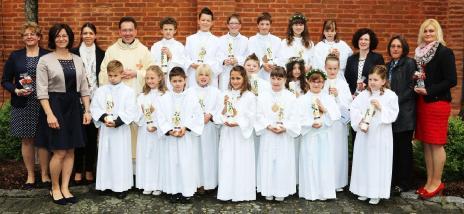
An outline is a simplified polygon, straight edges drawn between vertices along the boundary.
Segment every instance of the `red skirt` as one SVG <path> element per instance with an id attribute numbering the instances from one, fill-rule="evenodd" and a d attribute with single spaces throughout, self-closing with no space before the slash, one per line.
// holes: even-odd
<path id="1" fill-rule="evenodd" d="M 451 106 L 449 102 L 444 101 L 440 101 L 429 103 L 425 103 L 423 96 L 419 96 L 417 103 L 417 114 L 416 123 L 415 138 L 420 141 L 424 143 L 433 144 L 446 144 L 447 140 L 448 122 L 449 117 L 451 112 Z"/>

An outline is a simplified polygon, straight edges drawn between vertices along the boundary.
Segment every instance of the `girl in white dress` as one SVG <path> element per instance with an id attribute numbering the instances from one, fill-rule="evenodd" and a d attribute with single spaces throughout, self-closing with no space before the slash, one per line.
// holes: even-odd
<path id="1" fill-rule="evenodd" d="M 334 157 L 332 136 L 328 133 L 334 122 L 340 119 L 340 112 L 333 97 L 322 91 L 326 76 L 324 72 L 318 69 L 313 69 L 305 75 L 310 89 L 307 93 L 299 98 L 299 114 L 302 138 L 301 140 L 299 162 L 299 196 L 308 200 L 323 200 L 336 198 L 335 189 L 334 164 Z"/>
<path id="2" fill-rule="evenodd" d="M 343 189 L 348 183 L 348 128 L 347 124 L 349 121 L 349 106 L 352 101 L 352 97 L 347 82 L 338 75 L 339 69 L 339 58 L 334 54 L 330 54 L 326 59 L 325 68 L 328 78 L 323 90 L 330 95 L 334 97 L 341 114 L 341 119 L 334 122 L 330 130 L 330 134 L 333 138 L 335 181 L 336 191 L 338 192 L 343 191 Z"/>
<path id="3" fill-rule="evenodd" d="M 221 99 L 220 92 L 216 87 L 210 86 L 212 73 L 210 65 L 202 64 L 197 69 L 196 78 L 198 86 L 191 87 L 189 90 L 193 90 L 197 96 L 197 99 L 203 113 L 203 118 L 204 128 L 201 136 L 197 137 L 198 141 L 194 143 L 195 149 L 194 157 L 197 165 L 198 192 L 203 194 L 205 190 L 212 190 L 216 188 L 218 182 L 217 178 L 218 158 L 219 130 L 219 125 L 213 123 L 213 116 L 219 109 L 219 104 Z"/>
<path id="4" fill-rule="evenodd" d="M 285 89 L 286 73 L 284 68 L 277 66 L 271 73 L 271 79 L 272 91 L 261 95 L 258 99 L 257 112 L 256 133 L 260 135 L 259 166 L 257 185 L 257 190 L 268 200 L 272 200 L 283 201 L 285 197 L 296 193 L 296 176 L 294 142 L 295 137 L 299 135 L 300 129 L 296 107 L 296 98 L 294 94 Z"/>
<path id="5" fill-rule="evenodd" d="M 193 90 L 184 91 L 186 84 L 186 75 L 182 68 L 178 67 L 174 67 L 170 72 L 169 76 L 173 89 L 161 97 L 159 111 L 156 111 L 160 130 L 164 137 L 164 144 L 162 148 L 163 160 L 162 182 L 163 184 L 162 190 L 171 196 L 170 201 L 175 202 L 188 203 L 196 191 L 197 187 L 196 172 L 197 174 L 194 156 L 194 144 L 197 136 L 201 134 L 203 130 L 203 120 L 204 116 L 196 95 Z"/>
<path id="6" fill-rule="evenodd" d="M 314 49 L 314 60 L 313 65 L 315 68 L 324 69 L 325 65 L 325 61 L 326 57 L 330 54 L 335 54 L 339 59 L 340 63 L 338 75 L 344 79 L 344 73 L 348 57 L 352 55 L 353 52 L 346 42 L 342 41 L 338 37 L 336 22 L 333 20 L 326 20 L 323 25 L 321 37 L 321 41 L 317 43 Z"/>
<path id="7" fill-rule="evenodd" d="M 354 130 L 357 132 L 353 151 L 353 159 L 350 186 L 350 191 L 359 196 L 358 199 L 363 201 L 370 198 L 369 204 L 378 204 L 381 198 L 388 199 L 390 195 L 393 154 L 393 143 L 392 124 L 396 119 L 399 111 L 398 98 L 396 94 L 388 88 L 387 75 L 387 70 L 385 66 L 381 65 L 377 65 L 369 72 L 368 89 L 361 92 L 353 101 L 350 107 L 351 124 Z"/>
<path id="8" fill-rule="evenodd" d="M 305 16 L 301 13 L 296 13 L 290 17 L 287 30 L 287 37 L 281 41 L 281 47 L 279 53 L 279 61 L 278 65 L 285 66 L 289 61 L 290 57 L 296 57 L 304 60 L 305 64 L 305 71 L 308 71 L 310 69 L 313 59 L 314 43 L 310 39 L 309 31 L 307 25 L 307 20 Z"/>
<path id="9" fill-rule="evenodd" d="M 165 93 L 167 89 L 165 85 L 164 75 L 160 67 L 153 65 L 147 69 L 145 77 L 145 84 L 143 87 L 143 92 L 137 97 L 138 117 L 135 122 L 139 125 L 137 141 L 136 176 L 136 187 L 143 190 L 143 194 L 161 195 L 162 185 L 161 170 L 163 163 L 161 162 L 162 152 L 161 154 L 163 144 L 162 139 L 162 134 L 159 130 L 158 121 L 155 116 L 155 111 L 159 111 L 160 97 Z"/>
<path id="10" fill-rule="evenodd" d="M 223 125 L 220 132 L 219 153 L 219 161 L 218 178 L 219 182 L 217 198 L 224 201 L 228 200 L 237 201 L 250 201 L 256 199 L 255 153 L 254 141 L 252 135 L 254 119 L 255 121 L 256 102 L 256 98 L 250 91 L 250 86 L 245 69 L 241 66 L 234 66 L 230 73 L 230 79 L 229 88 L 222 97 L 220 107 L 220 111 L 213 116 L 213 120 L 217 123 Z"/>

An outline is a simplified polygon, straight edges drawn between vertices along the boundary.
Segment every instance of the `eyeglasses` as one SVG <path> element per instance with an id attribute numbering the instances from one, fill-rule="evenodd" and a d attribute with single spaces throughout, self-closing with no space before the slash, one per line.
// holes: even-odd
<path id="1" fill-rule="evenodd" d="M 62 35 L 56 35 L 56 38 L 54 39 L 67 38 L 68 38 L 68 35 L 66 34 Z"/>

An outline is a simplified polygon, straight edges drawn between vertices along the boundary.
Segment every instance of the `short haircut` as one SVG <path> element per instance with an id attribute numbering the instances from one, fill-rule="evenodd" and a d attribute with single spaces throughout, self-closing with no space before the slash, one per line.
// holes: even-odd
<path id="1" fill-rule="evenodd" d="M 374 50 L 376 49 L 378 44 L 378 40 L 376 34 L 371 29 L 367 28 L 360 28 L 362 29 L 358 29 L 354 34 L 352 38 L 352 45 L 357 49 L 359 49 L 359 41 L 362 36 L 366 34 L 370 35 L 369 36 L 370 42 L 369 48 L 370 50 Z"/>
<path id="2" fill-rule="evenodd" d="M 212 71 L 211 67 L 207 64 L 201 64 L 197 67 L 196 72 L 196 73 L 195 77 L 198 78 L 200 74 L 205 74 L 210 77 L 210 79 L 208 83 L 208 85 L 211 81 L 212 77 Z"/>
<path id="3" fill-rule="evenodd" d="M 321 40 L 322 42 L 325 38 L 324 31 L 327 31 L 332 30 L 336 32 L 335 37 L 334 35 L 334 40 L 335 42 L 339 42 L 338 34 L 337 29 L 336 21 L 334 20 L 329 19 L 329 20 L 324 21 L 323 28 L 322 26 Z"/>
<path id="4" fill-rule="evenodd" d="M 402 48 L 403 51 L 402 52 L 401 57 L 404 57 L 408 55 L 409 53 L 409 46 L 405 38 L 401 35 L 394 35 L 389 41 L 387 47 L 387 51 L 390 57 L 391 57 L 390 47 L 393 41 L 396 39 L 400 41 Z"/>
<path id="5" fill-rule="evenodd" d="M 214 16 L 212 11 L 207 7 L 203 7 L 205 8 L 202 8 L 198 16 L 198 19 L 200 19 L 202 14 L 209 15 L 211 16 L 212 20 L 214 20 Z"/>
<path id="6" fill-rule="evenodd" d="M 48 47 L 53 50 L 56 49 L 56 45 L 55 41 L 59 32 L 63 29 L 65 30 L 68 36 L 68 43 L 66 47 L 67 49 L 71 49 L 73 47 L 74 39 L 74 34 L 72 30 L 69 25 L 61 23 L 60 23 L 52 26 L 49 31 L 48 40 Z"/>
<path id="7" fill-rule="evenodd" d="M 107 73 L 122 73 L 124 69 L 123 65 L 120 61 L 116 60 L 112 60 L 108 63 L 107 68 Z"/>
<path id="8" fill-rule="evenodd" d="M 174 77 L 179 76 L 185 79 L 187 78 L 187 77 L 184 70 L 180 67 L 173 67 L 169 73 L 169 80 L 170 80 Z"/>
<path id="9" fill-rule="evenodd" d="M 247 57 L 244 62 L 245 65 L 247 63 L 245 62 L 252 60 L 252 61 L 256 61 L 258 64 L 258 66 L 260 66 L 260 62 L 259 59 L 255 53 L 250 54 L 252 55 L 247 56 Z"/>
<path id="10" fill-rule="evenodd" d="M 437 37 L 437 41 L 443 45 L 446 46 L 446 42 L 444 41 L 443 32 L 443 31 L 439 23 L 436 19 L 426 19 L 421 25 L 419 30 L 418 39 L 418 44 L 419 46 L 422 42 L 423 44 L 424 32 L 425 28 L 429 26 L 430 24 L 436 31 Z"/>
<path id="11" fill-rule="evenodd" d="M 24 23 L 20 32 L 21 36 L 23 36 L 26 30 L 30 29 L 33 32 L 39 37 L 43 36 L 42 35 L 40 26 L 35 22 L 31 22 L 27 21 L 29 22 Z"/>
<path id="12" fill-rule="evenodd" d="M 262 21 L 268 20 L 266 21 L 269 21 L 272 25 L 272 18 L 271 14 L 267 12 L 264 12 L 260 14 L 257 19 L 257 24 L 258 24 Z"/>
<path id="13" fill-rule="evenodd" d="M 177 29 L 177 25 L 178 25 L 177 21 L 172 17 L 166 17 L 162 19 L 159 24 L 160 28 L 162 29 L 164 25 L 173 25 L 175 29 Z"/>
<path id="14" fill-rule="evenodd" d="M 275 66 L 274 69 L 271 70 L 270 77 L 277 77 L 286 78 L 287 75 L 285 69 L 283 67 L 279 66 Z"/>
<path id="15" fill-rule="evenodd" d="M 121 27 L 122 23 L 127 22 L 132 22 L 134 24 L 134 28 L 137 29 L 137 23 L 135 19 L 133 17 L 129 16 L 125 16 L 121 18 L 119 22 L 119 29 L 121 29 Z"/>
<path id="16" fill-rule="evenodd" d="M 234 18 L 237 19 L 240 24 L 242 23 L 240 15 L 236 13 L 234 13 L 230 15 L 227 20 L 227 24 L 229 24 L 230 20 Z"/>

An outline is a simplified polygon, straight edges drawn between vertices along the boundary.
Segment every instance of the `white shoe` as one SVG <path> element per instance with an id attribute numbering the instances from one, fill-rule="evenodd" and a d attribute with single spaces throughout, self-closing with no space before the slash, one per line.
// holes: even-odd
<path id="1" fill-rule="evenodd" d="M 342 188 L 338 188 L 337 190 L 336 188 L 336 192 L 343 192 L 344 189 Z"/>
<path id="2" fill-rule="evenodd" d="M 278 201 L 284 201 L 284 197 L 275 197 L 275 200 Z"/>
<path id="3" fill-rule="evenodd" d="M 368 198 L 363 196 L 359 196 L 358 199 L 358 200 L 363 201 L 367 200 Z"/>
<path id="4" fill-rule="evenodd" d="M 161 195 L 161 191 L 157 190 L 156 190 L 152 192 L 152 195 L 157 196 Z"/>
<path id="5" fill-rule="evenodd" d="M 266 196 L 265 199 L 271 201 L 274 199 L 273 196 Z"/>
<path id="6" fill-rule="evenodd" d="M 152 191 L 143 191 L 144 196 L 145 195 L 149 195 L 152 194 Z"/>
<path id="7" fill-rule="evenodd" d="M 376 205 L 380 202 L 380 198 L 372 198 L 369 200 L 369 204 Z"/>

